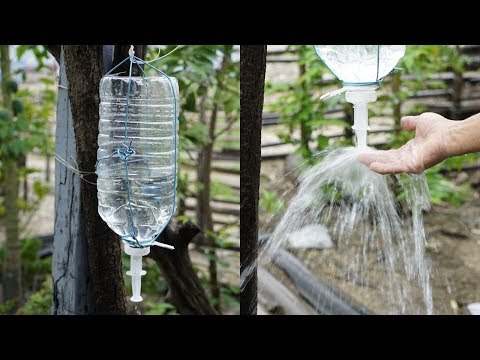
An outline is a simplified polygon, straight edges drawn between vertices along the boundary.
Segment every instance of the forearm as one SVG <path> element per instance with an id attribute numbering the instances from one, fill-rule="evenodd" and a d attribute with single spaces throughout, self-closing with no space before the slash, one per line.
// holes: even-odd
<path id="1" fill-rule="evenodd" d="M 461 121 L 455 121 L 446 131 L 445 145 L 447 146 L 448 156 L 455 156 L 467 154 L 467 153 L 480 152 L 480 113 Z"/>

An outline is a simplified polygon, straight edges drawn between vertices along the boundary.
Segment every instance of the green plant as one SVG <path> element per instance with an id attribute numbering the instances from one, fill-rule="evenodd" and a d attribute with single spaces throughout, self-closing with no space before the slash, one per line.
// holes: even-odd
<path id="1" fill-rule="evenodd" d="M 34 290 L 32 287 L 36 276 L 44 277 L 51 273 L 51 257 L 41 259 L 37 256 L 42 244 L 41 241 L 35 238 L 25 238 L 20 241 L 20 254 L 21 264 L 22 284 L 24 289 L 30 290 Z M 0 246 L 0 277 L 3 271 L 5 251 L 5 246 Z"/>
<path id="2" fill-rule="evenodd" d="M 51 263 L 52 259 L 49 257 L 42 259 L 38 258 L 38 254 L 41 249 L 42 242 L 35 238 L 26 238 L 21 241 L 21 251 L 22 273 L 22 281 L 24 288 L 30 288 L 33 284 L 34 278 L 39 275 L 44 276 L 50 273 L 51 269 Z"/>
<path id="3" fill-rule="evenodd" d="M 52 280 L 49 276 L 42 284 L 41 289 L 33 293 L 27 301 L 17 312 L 17 314 L 26 315 L 49 315 L 51 307 L 52 301 Z"/>
<path id="4" fill-rule="evenodd" d="M 17 305 L 17 301 L 15 299 L 11 299 L 4 302 L 5 303 L 0 303 L 0 315 L 4 315 L 11 314 L 14 312 Z"/>
<path id="5" fill-rule="evenodd" d="M 147 272 L 145 276 L 142 279 L 142 288 L 145 292 L 150 294 L 165 295 L 168 289 L 166 280 L 162 276 L 160 269 L 157 265 L 154 260 L 147 258 L 144 262 L 144 268 Z"/>
<path id="6" fill-rule="evenodd" d="M 224 300 L 224 304 L 229 308 L 233 309 L 237 309 L 239 308 L 240 298 L 240 287 L 236 285 L 222 283 L 221 286 L 222 299 Z"/>
<path id="7" fill-rule="evenodd" d="M 317 57 L 312 47 L 303 45 L 294 45 L 287 49 L 298 55 L 300 76 L 289 86 L 282 84 L 278 85 L 266 84 L 267 94 L 281 94 L 276 101 L 267 107 L 270 111 L 280 113 L 280 122 L 286 125 L 286 129 L 278 133 L 279 138 L 286 143 L 296 145 L 296 153 L 300 154 L 304 159 L 313 160 L 313 153 L 310 147 L 310 141 L 315 140 L 317 150 L 321 150 L 328 146 L 329 139 L 321 134 L 314 135 L 314 130 L 319 129 L 323 126 L 332 125 L 338 125 L 346 128 L 348 124 L 342 119 L 330 119 L 325 114 L 325 110 L 336 106 L 338 102 L 343 100 L 339 97 L 330 101 L 320 101 L 320 96 L 328 85 L 321 81 L 323 75 L 329 71 Z M 298 130 L 300 137 L 294 135 Z"/>
<path id="8" fill-rule="evenodd" d="M 259 207 L 264 209 L 266 211 L 271 214 L 275 214 L 279 211 L 285 210 L 286 206 L 284 199 L 278 199 L 276 192 L 267 190 L 262 188 L 261 192 L 261 196 L 259 200 Z"/>
<path id="9" fill-rule="evenodd" d="M 53 153 L 54 145 L 50 135 L 49 122 L 53 115 L 56 103 L 56 93 L 54 81 L 46 77 L 40 79 L 42 86 L 36 94 L 30 90 L 19 88 L 16 82 L 12 80 L 8 82 L 8 86 L 11 90 L 13 119 L 6 122 L 8 111 L 0 107 L 0 118 L 5 117 L 4 121 L 0 120 L 0 164 L 9 159 L 17 160 L 19 166 L 18 170 L 19 180 L 25 180 L 28 175 L 37 170 L 25 167 L 22 162 L 26 155 L 37 149 L 42 154 Z M 41 182 L 35 181 L 33 187 L 34 198 L 27 201 L 18 199 L 19 210 L 32 213 L 38 206 L 48 190 Z M 43 49 L 33 50 L 40 64 L 40 68 L 44 66 L 43 61 L 48 53 Z M 26 50 L 39 47 L 31 45 L 23 45 L 17 48 L 17 54 L 21 57 Z M 0 216 L 4 213 L 3 200 L 0 194 Z M 3 165 L 0 169 L 0 182 L 3 181 L 4 175 Z"/>
<path id="10" fill-rule="evenodd" d="M 155 302 L 145 301 L 144 307 L 145 311 L 145 315 L 177 315 L 177 313 L 176 309 L 172 304 L 165 302 Z"/>
<path id="11" fill-rule="evenodd" d="M 452 170 L 461 171 L 465 165 L 471 165 L 475 164 L 480 157 L 480 153 L 471 153 L 469 154 L 465 154 L 465 155 L 448 158 L 442 162 L 444 168 L 445 168 L 450 171 Z"/>
<path id="12" fill-rule="evenodd" d="M 430 194 L 430 200 L 432 204 L 440 205 L 441 204 L 448 203 L 457 207 L 461 205 L 464 201 L 468 199 L 470 195 L 470 185 L 467 183 L 459 186 L 445 178 L 445 176 L 439 172 L 441 165 L 439 164 L 425 172 Z"/>
<path id="13" fill-rule="evenodd" d="M 460 185 L 455 184 L 444 176 L 441 172 L 444 165 L 440 163 L 425 171 L 426 180 L 428 185 L 430 197 L 430 204 L 439 205 L 450 204 L 457 207 L 461 205 L 465 201 L 469 199 L 470 195 L 470 185 L 467 183 Z M 402 201 L 406 199 L 406 192 L 402 190 L 398 193 L 397 198 Z M 400 181 L 406 184 L 406 174 L 400 174 Z"/>

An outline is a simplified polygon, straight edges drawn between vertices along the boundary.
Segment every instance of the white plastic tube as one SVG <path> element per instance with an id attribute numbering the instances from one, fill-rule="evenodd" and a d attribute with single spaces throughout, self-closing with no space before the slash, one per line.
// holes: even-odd
<path id="1" fill-rule="evenodd" d="M 146 271 L 142 269 L 142 257 L 148 255 L 150 252 L 150 247 L 138 248 L 133 248 L 126 244 L 125 243 L 124 250 L 126 254 L 130 255 L 130 271 L 127 271 L 126 274 L 132 277 L 132 297 L 129 299 L 133 302 L 141 302 L 143 299 L 141 295 L 141 276 L 145 276 Z"/>
<path id="2" fill-rule="evenodd" d="M 368 124 L 368 103 L 377 100 L 377 95 L 375 90 L 378 86 L 363 86 L 345 92 L 346 101 L 352 103 L 354 108 L 354 124 L 351 128 L 355 130 L 356 140 L 356 146 L 360 148 L 367 148 L 367 132 L 370 128 Z"/>

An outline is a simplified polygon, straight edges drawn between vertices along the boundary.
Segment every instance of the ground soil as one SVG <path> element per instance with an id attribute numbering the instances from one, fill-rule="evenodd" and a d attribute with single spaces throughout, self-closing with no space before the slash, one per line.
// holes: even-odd
<path id="1" fill-rule="evenodd" d="M 470 200 L 458 207 L 449 205 L 432 207 L 431 211 L 424 215 L 426 239 L 426 256 L 431 262 L 433 268 L 431 272 L 431 286 L 435 314 L 468 314 L 467 305 L 480 300 L 480 203 L 477 190 L 472 187 Z M 328 281 L 376 313 L 383 314 L 396 314 L 401 313 L 422 314 L 426 312 L 422 294 L 415 280 L 408 280 L 401 269 L 391 278 L 386 275 L 384 267 L 373 253 L 368 256 L 366 261 L 361 267 L 353 260 L 353 256 L 359 253 L 364 240 L 354 236 L 346 248 L 340 249 L 336 248 L 320 250 L 291 250 L 317 276 Z M 290 170 L 291 157 L 286 162 L 279 160 L 262 162 L 262 188 L 281 194 L 292 188 L 293 173 L 285 176 Z M 388 285 L 391 280 L 412 289 L 405 308 L 401 308 L 399 303 L 388 297 Z M 283 272 L 270 264 L 267 269 L 295 293 L 297 292 L 293 284 Z M 260 209 L 260 223 L 263 234 L 271 231 L 271 215 Z M 292 190 L 283 198 L 287 201 L 296 192 Z M 468 174 L 470 178 L 477 175 Z"/>

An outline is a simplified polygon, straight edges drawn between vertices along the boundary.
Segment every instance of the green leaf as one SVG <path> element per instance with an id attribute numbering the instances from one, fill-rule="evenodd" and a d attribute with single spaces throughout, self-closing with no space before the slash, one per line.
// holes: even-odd
<path id="1" fill-rule="evenodd" d="M 194 91 L 187 94 L 186 100 L 184 106 L 184 111 L 188 111 L 195 112 L 196 110 L 196 99 Z"/>
<path id="2" fill-rule="evenodd" d="M 318 150 L 322 150 L 328 147 L 329 142 L 329 138 L 326 136 L 322 135 L 318 135 L 317 140 L 317 148 Z"/>

